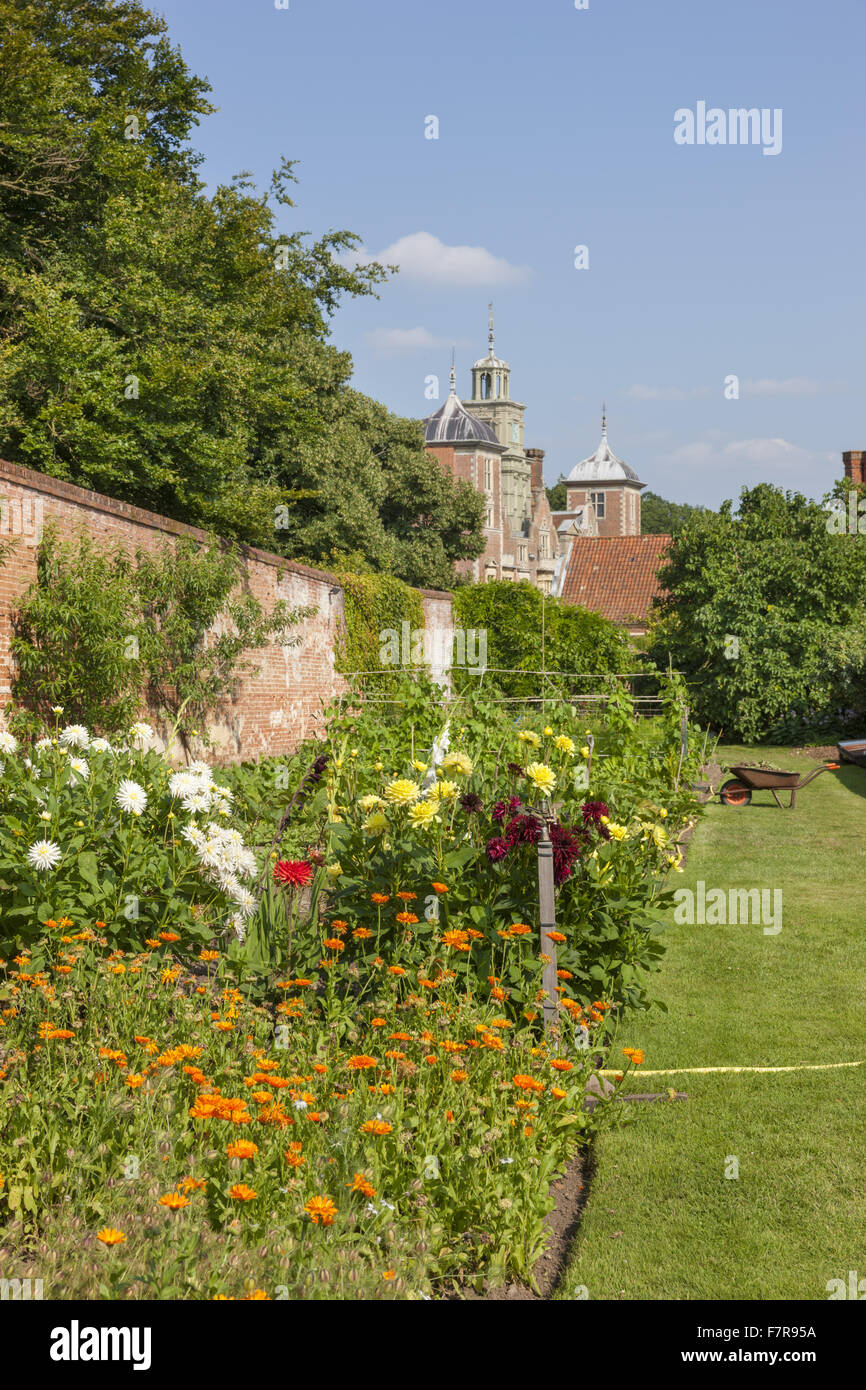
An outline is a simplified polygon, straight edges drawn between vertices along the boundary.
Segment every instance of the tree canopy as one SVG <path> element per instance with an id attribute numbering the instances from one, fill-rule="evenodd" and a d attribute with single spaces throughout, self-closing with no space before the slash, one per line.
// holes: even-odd
<path id="1" fill-rule="evenodd" d="M 691 517 L 705 509 L 684 503 L 669 502 L 650 490 L 641 497 L 641 534 L 673 534 L 686 524 Z"/>
<path id="2" fill-rule="evenodd" d="M 649 651 L 660 667 L 671 661 L 688 679 L 696 716 L 731 738 L 786 741 L 822 729 L 837 729 L 848 713 L 866 709 L 866 537 L 833 533 L 827 507 L 765 483 L 742 490 L 737 511 L 729 500 L 717 512 L 697 511 L 674 537 L 659 579 L 665 592 Z"/>
<path id="3" fill-rule="evenodd" d="M 212 112 L 208 84 L 190 72 L 161 20 L 134 0 L 0 0 L 0 452 L 12 461 L 291 557 L 324 564 L 333 550 L 360 553 L 373 567 L 417 584 L 448 586 L 456 558 L 473 558 L 482 551 L 482 501 L 468 484 L 453 481 L 424 449 L 421 428 L 350 388 L 351 358 L 328 340 L 331 318 L 344 297 L 373 295 L 388 271 L 376 263 L 352 268 L 346 263 L 359 238 L 347 231 L 330 231 L 316 239 L 294 227 L 294 163 L 285 158 L 263 193 L 244 172 L 209 196 L 197 172 L 202 159 L 189 143 L 194 127 Z"/>

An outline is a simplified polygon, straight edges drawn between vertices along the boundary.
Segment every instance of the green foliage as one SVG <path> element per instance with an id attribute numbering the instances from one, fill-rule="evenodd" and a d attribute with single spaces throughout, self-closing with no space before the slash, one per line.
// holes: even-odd
<path id="1" fill-rule="evenodd" d="M 344 296 L 370 296 L 387 272 L 376 263 L 352 269 L 344 262 L 359 238 L 337 230 L 311 241 L 306 233 L 279 230 L 292 217 L 293 162 L 283 159 L 266 192 L 258 192 L 244 173 L 208 196 L 196 173 L 201 158 L 187 143 L 194 125 L 211 111 L 207 83 L 192 74 L 166 36 L 166 24 L 135 0 L 81 4 L 76 0 L 0 0 L 0 397 L 0 450 L 8 459 L 237 539 L 319 564 L 336 545 L 361 552 L 371 565 L 415 583 L 448 586 L 454 559 L 481 553 L 481 500 L 467 484 L 455 483 L 424 449 L 420 427 L 348 388 L 352 360 L 327 340 L 331 318 Z"/>
<path id="2" fill-rule="evenodd" d="M 183 539 L 172 548 L 165 548 L 156 556 L 138 553 L 136 583 L 143 613 L 141 629 L 141 657 L 147 673 L 148 705 L 175 728 L 186 747 L 194 734 L 205 734 L 205 721 L 224 697 L 233 693 L 239 680 L 258 671 L 257 662 L 243 655 L 277 639 L 285 647 L 298 643 L 287 631 L 314 610 L 289 607 L 279 600 L 266 616 L 259 601 L 248 591 L 233 597 L 243 576 L 243 562 L 237 550 L 212 541 L 205 547 Z"/>
<path id="3" fill-rule="evenodd" d="M 794 739 L 838 728 L 846 713 L 863 711 L 866 664 L 866 539 L 829 532 L 825 507 L 763 483 L 742 491 L 737 513 L 729 501 L 717 512 L 698 512 L 675 538 L 659 580 L 666 591 L 649 649 L 658 664 L 672 663 L 688 677 L 691 704 L 699 720 L 749 742 L 784 737 Z"/>
<path id="4" fill-rule="evenodd" d="M 689 504 L 669 502 L 649 490 L 641 496 L 641 534 L 675 534 L 686 525 L 693 516 L 707 509 Z"/>
<path id="5" fill-rule="evenodd" d="M 567 507 L 567 499 L 566 480 L 564 476 L 560 476 L 556 484 L 552 487 L 546 488 L 547 498 L 552 511 L 564 511 Z"/>
<path id="6" fill-rule="evenodd" d="M 183 539 L 154 555 L 137 552 L 134 562 L 124 550 L 96 551 L 87 537 L 63 545 L 48 527 L 37 555 L 37 584 L 27 593 L 15 618 L 12 650 L 18 669 L 13 688 L 18 732 L 26 731 L 29 718 L 51 723 L 55 706 L 62 708 L 67 718 L 110 734 L 127 727 L 145 707 L 170 724 L 186 748 L 194 733 L 207 742 L 206 720 L 242 677 L 256 672 L 256 662 L 243 654 L 275 639 L 292 646 L 287 630 L 309 613 L 278 602 L 268 616 L 250 593 L 235 594 L 244 570 L 238 550 L 211 540 L 205 547 Z"/>
<path id="7" fill-rule="evenodd" d="M 423 602 L 419 593 L 394 577 L 387 575 L 341 573 L 337 575 L 345 596 L 345 628 L 339 643 L 336 662 L 338 670 L 345 672 L 376 672 L 383 666 L 382 647 L 389 640 L 382 634 L 395 632 L 399 641 L 404 621 L 409 623 L 410 633 L 424 630 Z"/>
<path id="8" fill-rule="evenodd" d="M 465 629 L 487 632 L 487 665 L 491 670 L 484 680 L 511 697 L 540 694 L 541 678 L 531 675 L 499 675 L 495 668 L 520 671 L 546 671 L 576 673 L 629 671 L 635 660 L 623 631 L 597 614 L 555 598 L 545 597 L 529 582 L 493 581 L 485 584 L 458 588 L 454 595 L 454 621 Z M 453 676 L 462 689 L 478 681 L 478 677 L 455 669 Z"/>
<path id="9" fill-rule="evenodd" d="M 107 735 L 128 727 L 140 712 L 144 671 L 137 648 L 142 616 L 137 597 L 132 562 L 124 551 L 96 552 L 85 536 L 76 545 L 60 543 L 54 530 L 47 526 L 37 553 L 37 579 L 14 618 L 11 650 L 18 669 L 11 689 L 19 717 L 13 727 L 23 728 L 20 713 L 25 710 L 40 723 L 53 723 L 53 707 L 63 708 L 71 722 L 92 724 Z"/>

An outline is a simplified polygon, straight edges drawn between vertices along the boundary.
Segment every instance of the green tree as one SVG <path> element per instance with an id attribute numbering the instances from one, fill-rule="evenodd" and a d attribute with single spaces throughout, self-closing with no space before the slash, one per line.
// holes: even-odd
<path id="1" fill-rule="evenodd" d="M 190 73 L 161 21 L 135 0 L 0 0 L 0 450 L 11 460 L 247 542 L 320 563 L 333 547 L 359 550 L 372 566 L 415 583 L 448 585 L 454 559 L 476 556 L 482 547 L 480 503 L 468 485 L 454 483 L 424 450 L 421 429 L 348 388 L 352 360 L 328 340 L 330 320 L 344 296 L 370 296 L 387 276 L 382 265 L 347 266 L 357 236 L 341 230 L 313 239 L 295 227 L 292 162 L 284 159 L 264 193 L 243 173 L 207 197 L 189 139 L 194 126 L 211 112 L 207 83 Z"/>
<path id="2" fill-rule="evenodd" d="M 526 580 L 518 583 L 506 580 L 462 587 L 454 592 L 454 622 L 465 630 L 486 631 L 488 677 L 484 680 L 512 696 L 539 695 L 542 681 L 535 675 L 499 675 L 496 668 L 506 671 L 588 673 L 627 672 L 634 666 L 634 656 L 623 630 L 594 612 L 544 595 Z M 477 676 L 464 676 L 465 683 L 477 682 Z M 574 688 L 575 682 L 565 681 L 566 688 Z M 455 680 L 460 684 L 460 672 L 454 671 Z"/>
<path id="3" fill-rule="evenodd" d="M 641 534 L 674 534 L 688 522 L 691 517 L 705 509 L 688 504 L 670 502 L 650 491 L 643 494 L 641 500 Z"/>
<path id="4" fill-rule="evenodd" d="M 698 511 L 674 538 L 659 579 L 665 592 L 650 642 L 650 654 L 660 667 L 671 663 L 687 676 L 696 717 L 730 737 L 749 741 L 801 737 L 810 730 L 837 726 L 845 711 L 865 709 L 863 678 L 866 671 L 866 538 L 830 532 L 827 507 L 765 483 L 741 492 L 738 509 L 728 500 L 718 512 Z"/>
<path id="5" fill-rule="evenodd" d="M 566 480 L 562 474 L 554 486 L 546 488 L 547 497 L 551 510 L 556 511 L 563 511 L 567 509 L 567 503 Z"/>

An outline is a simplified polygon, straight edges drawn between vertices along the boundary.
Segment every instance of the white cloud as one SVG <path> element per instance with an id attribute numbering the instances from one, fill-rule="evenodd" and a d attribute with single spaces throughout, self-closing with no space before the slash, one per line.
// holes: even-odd
<path id="1" fill-rule="evenodd" d="M 385 264 L 396 264 L 405 278 L 440 285 L 473 286 L 523 283 L 531 276 L 531 268 L 513 265 L 480 246 L 448 246 L 433 234 L 421 231 L 402 237 L 372 256 L 365 250 L 353 253 L 350 259 L 355 264 L 365 264 L 372 260 Z"/>
<path id="2" fill-rule="evenodd" d="M 383 355 L 394 355 L 425 350 L 439 351 L 459 346 L 466 346 L 465 342 L 455 343 L 445 339 L 434 337 L 426 328 L 420 326 L 412 328 L 376 328 L 366 333 L 366 340 L 374 351 Z"/>
<path id="3" fill-rule="evenodd" d="M 633 398 L 646 401 L 663 401 L 672 402 L 704 397 L 710 394 L 709 388 L 703 387 L 684 389 L 673 387 L 655 387 L 638 384 L 634 384 L 628 388 L 626 394 Z"/>
<path id="4" fill-rule="evenodd" d="M 675 500 L 682 500 L 686 492 L 709 505 L 716 505 L 725 497 L 736 497 L 741 486 L 753 486 L 760 482 L 767 482 L 820 499 L 842 472 L 841 458 L 832 451 L 808 450 L 779 437 L 759 438 L 722 441 L 706 438 L 685 444 L 666 454 L 660 454 L 644 470 L 645 475 L 652 478 L 651 489 Z"/>
<path id="5" fill-rule="evenodd" d="M 846 389 L 844 382 L 822 382 L 814 378 L 765 379 L 744 380 L 741 384 L 742 395 L 762 397 L 791 396 L 814 396 Z"/>

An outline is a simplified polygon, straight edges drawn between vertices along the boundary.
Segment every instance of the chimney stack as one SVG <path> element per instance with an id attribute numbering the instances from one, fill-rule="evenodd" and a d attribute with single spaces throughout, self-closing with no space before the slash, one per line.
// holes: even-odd
<path id="1" fill-rule="evenodd" d="M 543 461 L 545 454 L 545 450 L 534 448 L 526 448 L 525 453 L 530 462 L 531 468 L 531 487 L 534 489 L 539 488 L 543 488 L 544 484 L 543 479 Z"/>
<path id="2" fill-rule="evenodd" d="M 866 451 L 856 450 L 843 452 L 843 461 L 846 478 L 856 485 L 866 482 L 864 475 L 864 462 L 866 462 Z"/>

